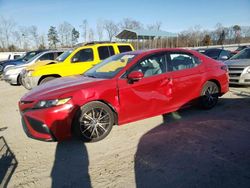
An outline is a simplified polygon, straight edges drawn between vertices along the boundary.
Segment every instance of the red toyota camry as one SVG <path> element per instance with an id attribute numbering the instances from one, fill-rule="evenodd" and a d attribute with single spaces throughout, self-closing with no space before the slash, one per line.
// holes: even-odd
<path id="1" fill-rule="evenodd" d="M 60 78 L 54 80 L 37 87 L 22 97 L 19 103 L 23 126 L 24 130 L 28 136 L 37 139 L 48 141 L 60 141 L 70 137 L 73 133 L 84 141 L 92 142 L 101 140 L 107 136 L 114 125 L 119 125 L 150 117 L 175 111 L 195 100 L 202 108 L 209 109 L 215 106 L 219 97 L 228 91 L 228 78 L 227 67 L 223 64 L 214 60 L 195 51 L 180 49 L 156 49 L 154 50 L 129 52 L 116 55 L 109 58 L 88 71 L 83 75 Z"/>

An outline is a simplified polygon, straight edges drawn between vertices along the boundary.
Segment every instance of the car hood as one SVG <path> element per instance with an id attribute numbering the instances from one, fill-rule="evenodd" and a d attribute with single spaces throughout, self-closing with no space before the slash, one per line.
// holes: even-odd
<path id="1" fill-rule="evenodd" d="M 29 92 L 23 96 L 21 100 L 26 101 L 41 100 L 48 99 L 52 99 L 59 98 L 65 94 L 76 91 L 77 90 L 83 89 L 95 86 L 100 83 L 104 81 L 106 79 L 101 79 L 86 77 L 85 77 L 81 75 L 77 75 L 79 76 L 74 76 L 58 78 L 48 82 L 48 83 L 43 84 L 36 87 Z M 92 83 L 95 82 L 95 84 Z"/>
<path id="2" fill-rule="evenodd" d="M 228 60 L 224 62 L 226 65 L 231 66 L 229 65 L 236 66 L 237 65 L 242 66 L 246 66 L 244 67 L 250 66 L 250 59 L 231 59 L 233 60 Z"/>
<path id="3" fill-rule="evenodd" d="M 18 59 L 20 60 L 9 60 L 0 62 L 0 64 L 5 65 L 12 64 L 16 64 L 14 65 L 24 63 L 25 61 Z"/>
<path id="4" fill-rule="evenodd" d="M 33 70 L 38 67 L 46 65 L 53 63 L 57 63 L 57 61 L 53 60 L 45 60 L 43 61 L 39 61 L 34 64 L 30 65 L 25 69 L 28 70 Z"/>

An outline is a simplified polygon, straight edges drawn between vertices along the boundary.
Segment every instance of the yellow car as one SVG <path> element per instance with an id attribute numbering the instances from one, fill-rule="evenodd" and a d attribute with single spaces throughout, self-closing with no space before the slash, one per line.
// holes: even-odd
<path id="1" fill-rule="evenodd" d="M 42 84 L 56 78 L 60 77 L 76 75 L 82 74 L 89 69 L 103 60 L 115 54 L 119 54 L 120 53 L 134 50 L 133 46 L 128 43 L 114 43 L 112 42 L 108 43 L 96 42 L 88 43 L 82 46 L 75 49 L 69 50 L 60 55 L 56 60 L 58 61 L 42 62 L 32 67 L 28 67 L 22 76 L 22 82 L 23 86 L 27 89 L 31 89 L 38 85 Z"/>

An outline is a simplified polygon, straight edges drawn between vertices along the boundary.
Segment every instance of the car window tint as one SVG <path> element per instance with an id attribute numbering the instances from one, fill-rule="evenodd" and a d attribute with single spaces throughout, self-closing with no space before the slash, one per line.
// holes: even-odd
<path id="1" fill-rule="evenodd" d="M 136 64 L 128 73 L 135 71 L 139 71 L 143 73 L 144 75 L 144 77 L 148 77 L 166 72 L 166 58 L 165 54 L 158 54 L 156 55 L 155 55 L 148 57 L 141 61 Z"/>
<path id="2" fill-rule="evenodd" d="M 205 55 L 214 59 L 217 59 L 218 58 L 221 51 L 221 50 L 214 49 L 212 50 L 206 50 L 204 53 Z"/>
<path id="3" fill-rule="evenodd" d="M 43 55 L 39 58 L 40 61 L 45 60 L 54 60 L 54 53 L 47 53 Z"/>
<path id="4" fill-rule="evenodd" d="M 98 51 L 100 59 L 103 60 L 115 54 L 114 52 L 114 48 L 111 46 L 100 46 L 102 47 L 98 47 Z"/>
<path id="5" fill-rule="evenodd" d="M 219 57 L 220 58 L 224 56 L 227 56 L 229 58 L 231 56 L 231 52 L 230 51 L 222 50 Z"/>
<path id="6" fill-rule="evenodd" d="M 82 62 L 93 61 L 93 50 L 89 48 L 88 49 L 84 49 L 79 51 L 73 56 L 72 60 L 74 60 L 74 62 Z"/>
<path id="7" fill-rule="evenodd" d="M 171 60 L 168 63 L 168 71 L 174 71 L 186 69 L 192 68 L 197 66 L 200 62 L 198 58 L 194 56 L 188 54 L 178 53 L 171 53 L 169 59 Z"/>
<path id="8" fill-rule="evenodd" d="M 132 48 L 128 45 L 118 45 L 119 52 L 121 53 L 129 51 L 132 51 Z"/>

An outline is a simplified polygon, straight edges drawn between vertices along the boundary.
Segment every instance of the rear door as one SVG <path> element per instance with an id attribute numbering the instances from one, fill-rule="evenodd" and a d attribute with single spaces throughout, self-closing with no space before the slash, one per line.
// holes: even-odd
<path id="1" fill-rule="evenodd" d="M 168 71 L 169 76 L 173 85 L 171 105 L 176 109 L 177 109 L 187 104 L 198 97 L 199 97 L 200 92 L 202 85 L 202 75 L 200 70 L 202 65 L 200 60 L 195 56 L 192 54 L 180 52 L 169 52 L 168 55 L 168 61 L 167 65 Z"/>

